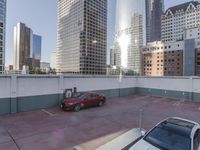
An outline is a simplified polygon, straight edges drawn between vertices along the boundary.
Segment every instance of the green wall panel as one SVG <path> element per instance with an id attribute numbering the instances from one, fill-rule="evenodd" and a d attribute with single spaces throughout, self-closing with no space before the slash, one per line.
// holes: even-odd
<path id="1" fill-rule="evenodd" d="M 166 90 L 158 89 L 142 88 L 137 88 L 136 92 L 139 94 L 143 94 L 152 95 L 166 97 L 178 99 L 184 99 L 188 100 L 189 98 L 189 94 L 191 93 L 187 92 L 177 91 Z"/>
<path id="2" fill-rule="evenodd" d="M 17 108 L 18 112 L 30 111 L 34 110 L 47 108 L 55 106 L 59 104 L 59 94 L 53 94 L 51 95 L 34 96 L 26 97 L 18 97 L 17 100 Z"/>
<path id="3" fill-rule="evenodd" d="M 193 101 L 198 102 L 200 102 L 200 93 L 193 93 Z"/>
<path id="4" fill-rule="evenodd" d="M 10 98 L 6 98 L 0 99 L 0 114 L 5 114 L 21 112 L 48 108 L 53 107 L 58 105 L 59 103 L 63 98 L 63 94 L 51 94 L 51 95 L 31 96 L 26 97 Z M 193 93 L 177 91 L 164 90 L 160 89 L 140 88 L 126 88 L 122 89 L 117 89 L 103 90 L 93 91 L 104 94 L 107 98 L 114 97 L 125 96 L 133 94 L 143 94 L 159 96 L 163 97 L 167 97 L 177 99 L 184 99 L 188 100 L 192 98 L 192 100 L 196 102 L 200 102 L 200 93 Z"/>
<path id="5" fill-rule="evenodd" d="M 136 88 L 122 88 L 124 89 L 120 89 L 120 96 L 127 96 L 132 94 L 136 94 Z"/>
<path id="6" fill-rule="evenodd" d="M 10 113 L 10 109 L 11 103 L 10 102 L 10 98 L 0 98 L 0 114 L 6 114 Z"/>
<path id="7" fill-rule="evenodd" d="M 10 113 L 15 114 L 13 113 L 17 113 L 17 106 L 16 108 L 17 104 L 17 98 L 11 98 L 10 105 Z"/>

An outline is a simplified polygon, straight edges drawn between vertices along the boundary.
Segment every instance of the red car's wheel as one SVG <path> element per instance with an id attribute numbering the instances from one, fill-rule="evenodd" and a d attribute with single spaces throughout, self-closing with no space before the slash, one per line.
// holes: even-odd
<path id="1" fill-rule="evenodd" d="M 80 111 L 81 108 L 80 105 L 76 105 L 74 108 L 75 113 L 76 112 Z"/>
<path id="2" fill-rule="evenodd" d="M 99 107 L 103 106 L 104 104 L 103 100 L 102 102 L 101 100 L 98 104 Z"/>

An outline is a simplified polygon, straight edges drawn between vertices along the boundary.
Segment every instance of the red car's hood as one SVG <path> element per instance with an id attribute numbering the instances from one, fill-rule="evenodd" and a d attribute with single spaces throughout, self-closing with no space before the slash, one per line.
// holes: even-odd
<path id="1" fill-rule="evenodd" d="M 68 98 L 70 99 L 66 99 L 65 98 L 64 103 L 68 104 L 66 103 L 77 103 L 81 101 L 80 99 L 72 98 Z"/>

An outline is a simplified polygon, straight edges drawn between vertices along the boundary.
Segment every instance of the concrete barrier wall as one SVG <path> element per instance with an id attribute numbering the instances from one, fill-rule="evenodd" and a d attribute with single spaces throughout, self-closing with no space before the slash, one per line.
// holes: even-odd
<path id="1" fill-rule="evenodd" d="M 0 78 L 0 114 L 5 113 L 5 114 L 10 113 L 10 108 L 11 102 L 10 104 L 11 92 L 11 78 L 9 77 L 5 77 L 7 76 Z"/>
<path id="2" fill-rule="evenodd" d="M 34 110 L 52 107 L 58 105 L 63 98 L 65 89 L 73 89 L 75 86 L 77 89 L 77 91 L 95 91 L 100 92 L 104 94 L 109 97 L 114 97 L 127 95 L 135 93 L 135 89 L 137 80 L 137 78 L 126 77 L 122 79 L 118 77 L 92 76 L 75 76 L 77 77 L 71 76 L 33 76 L 13 75 L 11 76 L 0 76 L 0 114 L 14 113 Z"/>
<path id="3" fill-rule="evenodd" d="M 170 97 L 180 99 L 185 99 L 200 102 L 200 78 L 174 77 L 157 77 L 152 78 L 144 77 L 125 77 L 121 78 L 118 76 L 33 76 L 13 75 L 11 76 L 0 76 L 0 114 L 4 114 L 21 112 L 52 107 L 58 105 L 63 98 L 63 94 L 66 89 L 72 89 L 76 87 L 78 91 L 93 91 L 100 92 L 104 94 L 108 97 L 113 97 L 124 96 L 136 93 L 155 95 L 162 96 Z"/>
<path id="4" fill-rule="evenodd" d="M 140 93 L 154 95 L 169 97 L 177 99 L 191 100 L 193 101 L 200 102 L 200 78 L 190 77 L 147 77 L 138 77 L 137 92 Z"/>

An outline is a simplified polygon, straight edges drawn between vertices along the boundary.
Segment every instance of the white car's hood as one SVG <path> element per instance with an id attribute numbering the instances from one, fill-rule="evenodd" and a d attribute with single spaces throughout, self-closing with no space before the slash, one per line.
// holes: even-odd
<path id="1" fill-rule="evenodd" d="M 152 145 L 142 139 L 141 140 L 131 147 L 129 150 L 161 150 Z"/>

